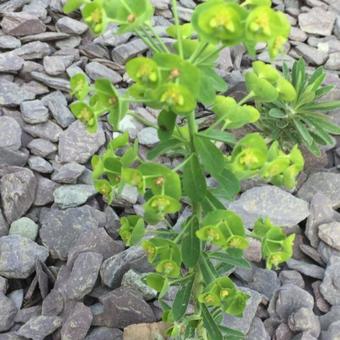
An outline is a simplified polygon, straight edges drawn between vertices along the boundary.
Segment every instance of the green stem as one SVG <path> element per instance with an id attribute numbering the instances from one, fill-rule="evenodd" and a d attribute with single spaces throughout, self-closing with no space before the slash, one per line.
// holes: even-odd
<path id="1" fill-rule="evenodd" d="M 153 26 L 150 24 L 146 24 L 147 28 L 151 31 L 152 34 L 155 38 L 156 39 L 160 46 L 163 50 L 163 52 L 167 53 L 171 53 L 170 52 L 168 48 L 159 35 L 155 30 Z"/>
<path id="2" fill-rule="evenodd" d="M 157 47 L 151 42 L 147 36 L 141 34 L 141 32 L 139 32 L 136 28 L 134 31 L 137 36 L 151 49 L 154 53 L 158 53 L 159 51 Z"/>
<path id="3" fill-rule="evenodd" d="M 243 98 L 239 102 L 238 104 L 241 105 L 245 104 L 248 101 L 253 98 L 255 94 L 254 93 L 252 90 L 250 93 Z"/>
<path id="4" fill-rule="evenodd" d="M 205 56 L 201 59 L 196 61 L 196 65 L 199 65 L 203 63 L 208 60 L 210 60 L 208 59 L 214 56 L 223 50 L 226 47 L 223 45 L 219 47 L 210 53 Z"/>
<path id="5" fill-rule="evenodd" d="M 180 27 L 179 29 L 180 23 L 178 13 L 177 4 L 177 0 L 172 0 L 172 9 L 175 21 L 176 31 L 178 43 L 179 54 L 182 59 L 183 59 L 184 56 L 183 51 L 183 47 L 182 38 L 180 32 Z"/>
<path id="6" fill-rule="evenodd" d="M 146 29 L 142 26 L 140 26 L 140 29 L 144 35 L 148 40 L 150 45 L 152 45 L 154 49 L 155 52 L 158 53 L 156 52 L 161 52 L 161 51 L 158 46 L 154 43 L 153 38 Z"/>
<path id="7" fill-rule="evenodd" d="M 172 170 L 176 172 L 184 166 L 193 156 L 193 154 L 192 154 L 188 157 L 182 162 L 174 168 Z"/>
<path id="8" fill-rule="evenodd" d="M 207 47 L 208 47 L 209 43 L 200 42 L 192 55 L 189 60 L 190 62 L 195 63 L 195 62 L 202 54 Z"/>

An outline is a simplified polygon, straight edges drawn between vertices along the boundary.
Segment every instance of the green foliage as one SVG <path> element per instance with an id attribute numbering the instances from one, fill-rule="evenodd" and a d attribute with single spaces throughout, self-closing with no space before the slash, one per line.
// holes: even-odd
<path id="1" fill-rule="evenodd" d="M 330 85 L 323 85 L 326 75 L 324 71 L 321 67 L 317 69 L 312 73 L 308 74 L 305 63 L 302 59 L 294 63 L 291 73 L 286 65 L 284 68 L 284 79 L 280 76 L 280 82 L 276 82 L 276 89 L 278 93 L 275 100 L 270 99 L 270 91 L 267 92 L 263 91 L 268 97 L 267 101 L 259 97 L 255 97 L 255 102 L 257 107 L 261 112 L 261 116 L 257 124 L 264 134 L 288 148 L 290 148 L 295 144 L 303 144 L 309 151 L 315 155 L 320 155 L 320 146 L 334 145 L 334 140 L 332 136 L 340 134 L 340 128 L 332 122 L 329 117 L 325 113 L 340 108 L 340 101 L 330 101 L 323 99 L 334 87 Z M 256 66 L 254 62 L 253 67 L 255 72 Z"/>
<path id="2" fill-rule="evenodd" d="M 145 282 L 157 291 L 160 305 L 163 310 L 163 320 L 170 324 L 168 334 L 179 339 L 243 339 L 242 333 L 220 325 L 224 313 L 241 318 L 250 297 L 232 283 L 231 274 L 236 267 L 249 268 L 250 264 L 244 257 L 244 251 L 248 246 L 250 236 L 262 241 L 262 257 L 269 268 L 277 266 L 292 256 L 293 235 L 287 237 L 280 227 L 272 225 L 265 217 L 257 222 L 252 232 L 248 231 L 238 215 L 225 209 L 224 200 L 232 200 L 240 191 L 240 181 L 254 177 L 291 189 L 295 187 L 297 177 L 304 167 L 304 160 L 298 147 L 301 143 L 309 145 L 330 139 L 329 134 L 339 130 L 320 113 L 336 108 L 339 103 L 317 101 L 330 89 L 321 85 L 325 74 L 319 70 L 310 77 L 306 77 L 300 62 L 293 68 L 292 75 L 285 68 L 283 74 L 270 65 L 256 61 L 245 77 L 249 94 L 239 102 L 224 95 L 228 85 L 216 72 L 215 65 L 221 50 L 227 46 L 244 44 L 252 55 L 258 42 L 266 42 L 272 58 L 279 53 L 287 39 L 290 29 L 287 19 L 282 13 L 272 10 L 270 0 L 247 0 L 241 4 L 224 0 L 208 0 L 195 8 L 191 22 L 181 25 L 178 18 L 176 0 L 171 0 L 175 22 L 166 30 L 173 42 L 166 44 L 150 24 L 154 9 L 149 0 L 68 0 L 64 11 L 70 12 L 79 8 L 85 21 L 96 34 L 102 33 L 111 22 L 119 26 L 118 33 L 132 32 L 148 45 L 152 53 L 130 59 L 125 66 L 132 83 L 125 91 L 118 91 L 108 79 L 98 79 L 92 85 L 82 73 L 71 78 L 71 94 L 77 99 L 71 105 L 72 112 L 93 133 L 104 119 L 109 122 L 118 136 L 111 140 L 104 151 L 92 158 L 93 180 L 97 190 L 110 205 L 117 200 L 126 185 L 137 188 L 143 207 L 143 214 L 121 217 L 119 233 L 126 246 L 141 245 L 155 271 L 145 276 Z M 159 110 L 156 127 L 160 142 L 149 151 L 146 157 L 140 153 L 138 143 L 130 143 L 128 134 L 120 132 L 120 122 L 127 114 L 148 123 L 130 108 L 133 102 Z M 200 129 L 195 114 L 197 107 L 203 104 L 214 113 L 214 122 L 206 129 Z M 172 227 L 183 205 L 191 205 L 191 214 L 176 230 Z M 173 169 L 159 163 L 157 158 L 164 155 L 181 159 L 181 163 Z M 237 139 L 232 131 L 251 124 L 259 130 Z M 174 303 L 170 307 L 164 298 L 171 286 L 178 287 Z M 196 309 L 189 316 L 186 312 L 189 304 Z M 255 99 L 255 107 L 245 103 Z"/>

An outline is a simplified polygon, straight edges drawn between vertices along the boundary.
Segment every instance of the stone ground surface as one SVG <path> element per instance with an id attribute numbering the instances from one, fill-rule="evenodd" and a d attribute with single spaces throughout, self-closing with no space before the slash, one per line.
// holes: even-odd
<path id="1" fill-rule="evenodd" d="M 142 274 L 150 270 L 142 250 L 136 246 L 126 250 L 117 235 L 119 214 L 140 211 L 141 201 L 136 192 L 127 187 L 113 207 L 106 206 L 92 187 L 89 160 L 113 135 L 105 120 L 95 135 L 89 135 L 80 123 L 75 121 L 69 109 L 69 76 L 84 71 L 92 81 L 103 76 L 110 78 L 114 84 L 125 86 L 127 79 L 122 66 L 131 57 L 146 52 L 145 44 L 129 35 L 113 36 L 110 31 L 94 39 L 77 16 L 67 18 L 62 12 L 62 0 L 0 0 L 0 311 L 0 340 L 39 339 L 105 340 L 122 339 L 125 327 L 125 339 L 154 339 L 165 326 L 160 323 L 160 310 L 155 299 L 155 292 L 142 283 Z M 325 151 L 319 160 L 309 157 L 305 175 L 297 192 L 291 193 L 267 185 L 255 187 L 251 182 L 243 194 L 229 207 L 242 215 L 248 226 L 260 215 L 268 215 L 276 223 L 297 234 L 293 258 L 279 271 L 264 270 L 259 260 L 259 244 L 253 240 L 246 256 L 255 262 L 251 270 L 236 270 L 233 274 L 238 285 L 251 294 L 243 319 L 226 317 L 223 324 L 243 330 L 248 340 L 267 339 L 286 340 L 339 339 L 340 329 L 340 214 L 336 211 L 340 206 L 340 144 L 333 148 Z M 340 0 L 274 0 L 275 7 L 286 12 L 293 27 L 286 56 L 275 61 L 280 66 L 284 60 L 289 65 L 302 55 L 312 68 L 323 64 L 327 71 L 327 82 L 336 85 L 330 97 L 340 100 Z M 251 64 L 242 47 L 224 50 L 218 65 L 219 72 L 229 82 L 232 94 L 237 94 L 243 71 Z M 144 126 L 132 118 L 125 118 L 121 127 L 142 144 L 142 153 L 157 142 L 155 130 Z M 155 21 L 158 31 L 162 33 L 172 17 L 169 7 L 170 0 L 153 0 L 156 7 Z M 180 0 L 180 17 L 187 21 L 196 5 L 192 0 Z M 157 113 L 135 108 L 146 119 L 154 123 Z M 268 53 L 259 48 L 258 58 L 268 62 Z M 335 121 L 340 122 L 339 113 L 331 113 Z M 167 299 L 172 300 L 175 292 L 170 292 Z"/>

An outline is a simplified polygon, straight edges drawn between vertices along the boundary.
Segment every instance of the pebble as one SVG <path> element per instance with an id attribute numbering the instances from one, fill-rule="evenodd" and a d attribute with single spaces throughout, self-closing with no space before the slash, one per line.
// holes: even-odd
<path id="1" fill-rule="evenodd" d="M 63 165 L 54 172 L 51 178 L 54 181 L 59 183 L 68 184 L 72 184 L 76 183 L 77 179 L 82 175 L 86 168 L 82 165 L 75 162 L 71 162 Z"/>
<path id="2" fill-rule="evenodd" d="M 326 268 L 324 277 L 322 282 L 320 286 L 320 291 L 323 297 L 332 305 L 336 305 L 340 304 L 340 265 L 339 258 L 335 257 L 332 257 Z"/>
<path id="3" fill-rule="evenodd" d="M 150 147 L 155 145 L 160 142 L 158 135 L 158 133 L 156 129 L 152 127 L 148 127 L 143 129 L 137 135 L 139 143 L 142 145 L 148 146 Z"/>
<path id="4" fill-rule="evenodd" d="M 308 64 L 319 66 L 324 64 L 328 58 L 328 53 L 321 51 L 306 44 L 300 43 L 295 48 L 299 55 L 301 55 L 305 60 Z"/>
<path id="5" fill-rule="evenodd" d="M 43 158 L 39 156 L 31 156 L 28 160 L 28 164 L 31 170 L 44 174 L 48 174 L 53 172 L 53 168 L 51 164 Z"/>
<path id="6" fill-rule="evenodd" d="M 33 79 L 34 79 L 53 89 L 58 90 L 64 91 L 65 92 L 69 92 L 70 90 L 70 86 L 69 81 L 63 78 L 52 77 L 40 72 L 32 72 L 31 74 Z"/>
<path id="7" fill-rule="evenodd" d="M 30 149 L 31 153 L 37 156 L 43 157 L 47 157 L 53 153 L 56 152 L 57 148 L 56 145 L 49 141 L 41 138 L 36 138 L 38 139 L 33 139 L 27 146 L 28 149 Z"/>
<path id="8" fill-rule="evenodd" d="M 20 104 L 26 100 L 31 100 L 35 98 L 35 94 L 14 83 L 5 79 L 1 79 L 0 82 L 0 105 L 4 106 L 13 107 L 20 105 Z"/>
<path id="9" fill-rule="evenodd" d="M 76 185 L 64 185 L 60 186 L 55 190 L 53 195 L 55 204 L 61 209 L 65 209 L 79 206 L 87 202 L 88 199 L 93 196 L 97 193 L 95 189 L 92 185 L 78 184 Z"/>
<path id="10" fill-rule="evenodd" d="M 87 64 L 85 68 L 86 72 L 87 75 L 93 80 L 104 78 L 109 79 L 112 83 L 116 84 L 122 81 L 122 78 L 119 73 L 113 70 L 108 67 L 97 62 L 92 62 L 88 64 Z"/>
<path id="11" fill-rule="evenodd" d="M 277 187 L 266 185 L 265 186 L 257 187 L 248 190 L 242 194 L 240 198 L 229 205 L 229 209 L 240 215 L 247 227 L 252 228 L 258 219 L 264 217 L 269 217 L 273 224 L 284 227 L 292 227 L 296 225 L 307 218 L 309 214 L 309 210 L 308 203 L 301 199 L 295 197 L 291 194 Z"/>
<path id="12" fill-rule="evenodd" d="M 22 68 L 24 63 L 24 59 L 11 53 L 4 53 L 0 55 L 0 73 L 17 73 Z"/>
<path id="13" fill-rule="evenodd" d="M 22 131 L 20 126 L 17 121 L 13 118 L 8 116 L 0 116 L 0 147 L 12 150 L 18 150 L 21 146 Z"/>
<path id="14" fill-rule="evenodd" d="M 294 260 L 296 259 L 291 259 L 287 261 L 287 265 L 289 269 L 294 269 L 307 276 L 318 279 L 323 279 L 325 270 L 321 267 L 314 264 L 311 264 L 304 261 Z"/>
<path id="15" fill-rule="evenodd" d="M 21 45 L 21 41 L 15 37 L 14 37 L 10 35 L 1 35 L 0 38 L 0 48 L 3 49 L 15 49 L 20 47 Z"/>
<path id="16" fill-rule="evenodd" d="M 318 234 L 321 240 L 323 241 L 330 246 L 340 251 L 340 223 L 338 222 L 332 222 L 330 223 L 322 224 L 319 226 L 319 230 Z"/>
<path id="17" fill-rule="evenodd" d="M 48 140 L 52 142 L 58 142 L 60 136 L 63 131 L 57 124 L 50 120 L 45 123 L 39 124 L 29 125 L 27 124 L 23 126 L 24 131 L 31 135 L 31 136 L 39 138 Z"/>
<path id="18" fill-rule="evenodd" d="M 57 187 L 57 183 L 56 183 L 45 177 L 37 175 L 37 186 L 36 195 L 34 203 L 34 205 L 40 207 L 48 204 L 53 202 L 54 200 L 53 193 L 56 187 Z"/>
<path id="19" fill-rule="evenodd" d="M 66 68 L 70 66 L 75 58 L 72 56 L 45 56 L 43 60 L 43 65 L 46 73 L 51 76 L 57 76 L 63 74 L 66 70 Z"/>
<path id="20" fill-rule="evenodd" d="M 41 100 L 35 100 L 33 101 L 28 101 L 21 103 L 20 107 L 23 119 L 26 123 L 30 124 L 34 124 L 43 123 L 47 121 L 49 117 L 49 113 L 48 110 L 43 104 Z"/>
<path id="21" fill-rule="evenodd" d="M 12 300 L 7 297 L 2 293 L 0 293 L 0 332 L 3 332 L 8 330 L 13 326 L 16 314 L 17 314 L 17 309 L 15 305 L 12 301 Z"/>
<path id="22" fill-rule="evenodd" d="M 77 20 L 65 16 L 65 17 L 60 18 L 56 23 L 56 27 L 59 31 L 64 33 L 77 35 L 81 35 L 87 31 L 89 27 L 85 24 Z"/>
<path id="23" fill-rule="evenodd" d="M 334 25 L 336 18 L 335 13 L 326 11 L 324 9 L 316 7 L 305 13 L 301 13 L 298 17 L 301 30 L 307 33 L 319 35 L 323 36 L 327 36 L 331 35 Z"/>
<path id="24" fill-rule="evenodd" d="M 41 59 L 47 55 L 51 54 L 52 50 L 49 44 L 43 42 L 37 41 L 35 42 L 31 42 L 23 45 L 19 48 L 13 51 L 14 54 L 24 59 L 25 60 L 32 60 Z"/>
<path id="25" fill-rule="evenodd" d="M 92 155 L 96 153 L 101 146 L 105 144 L 105 136 L 102 127 L 99 126 L 98 131 L 92 134 L 88 132 L 83 124 L 79 121 L 75 121 L 61 134 L 59 142 L 59 155 L 61 162 L 67 163 L 73 161 L 82 164 L 86 163 Z"/>
<path id="26" fill-rule="evenodd" d="M 1 254 L 0 261 L 0 275 L 12 279 L 24 279 L 29 277 L 35 270 L 35 263 L 37 259 L 44 263 L 48 256 L 48 250 L 44 247 L 39 245 L 28 238 L 17 235 L 10 235 L 8 236 L 4 236 L 0 238 L 0 250 Z"/>
<path id="27" fill-rule="evenodd" d="M 331 53 L 329 56 L 329 58 L 325 65 L 325 68 L 329 70 L 335 70 L 339 71 L 340 69 L 340 52 L 334 52 L 336 53 Z"/>
<path id="28" fill-rule="evenodd" d="M 13 222 L 12 223 L 9 230 L 9 235 L 18 235 L 31 239 L 33 242 L 37 238 L 39 226 L 33 221 L 30 218 L 24 217 L 21 218 Z"/>

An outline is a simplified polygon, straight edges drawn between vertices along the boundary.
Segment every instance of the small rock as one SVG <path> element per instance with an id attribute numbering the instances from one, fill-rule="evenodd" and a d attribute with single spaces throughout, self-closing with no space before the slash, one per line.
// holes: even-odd
<path id="1" fill-rule="evenodd" d="M 289 328 L 294 332 L 305 332 L 317 338 L 319 336 L 320 332 L 320 322 L 318 317 L 313 313 L 312 309 L 305 308 L 303 307 L 298 310 L 289 316 L 288 323 Z"/>
<path id="2" fill-rule="evenodd" d="M 136 270 L 140 272 L 148 272 L 150 269 L 145 253 L 143 249 L 139 247 L 134 246 L 127 249 L 119 254 L 113 256 L 104 261 L 102 265 L 100 274 L 104 284 L 111 288 L 115 288 L 119 286 L 121 282 L 123 276 L 128 270 L 132 269 Z"/>
<path id="3" fill-rule="evenodd" d="M 319 35 L 323 36 L 327 36 L 331 35 L 334 25 L 336 17 L 334 13 L 326 11 L 324 9 L 316 7 L 305 13 L 301 13 L 298 17 L 299 21 L 299 25 L 302 30 L 307 33 Z"/>
<path id="4" fill-rule="evenodd" d="M 92 62 L 88 64 L 87 64 L 85 69 L 88 76 L 93 80 L 104 78 L 109 79 L 112 83 L 116 84 L 122 81 L 122 76 L 121 78 L 120 74 L 106 66 L 101 64 L 97 62 Z"/>
<path id="5" fill-rule="evenodd" d="M 289 39 L 294 41 L 303 42 L 306 40 L 307 40 L 307 34 L 298 28 L 292 26 L 290 34 Z"/>
<path id="6" fill-rule="evenodd" d="M 252 227 L 259 218 L 265 217 L 269 217 L 272 223 L 276 225 L 288 227 L 294 226 L 305 219 L 309 214 L 308 203 L 295 197 L 289 193 L 277 187 L 266 185 L 265 186 L 257 187 L 248 190 L 242 194 L 240 198 L 229 205 L 229 209 L 239 214 L 248 228 Z"/>
<path id="7" fill-rule="evenodd" d="M 323 224 L 319 226 L 319 232 L 318 234 L 320 238 L 321 239 L 327 244 L 332 247 L 340 251 L 340 223 L 338 222 L 330 222 L 332 223 Z"/>
<path id="8" fill-rule="evenodd" d="M 18 311 L 17 315 L 16 313 L 15 322 L 18 323 L 24 323 L 28 322 L 31 318 L 38 317 L 41 313 L 41 306 L 38 305 L 36 306 L 24 308 Z"/>
<path id="9" fill-rule="evenodd" d="M 34 124 L 43 123 L 47 121 L 49 117 L 48 109 L 46 108 L 40 100 L 33 100 L 35 101 L 31 101 L 23 102 L 20 106 L 21 110 L 23 119 L 26 123 L 30 124 Z"/>
<path id="10" fill-rule="evenodd" d="M 70 86 L 69 81 L 63 78 L 51 77 L 43 73 L 39 72 L 32 72 L 31 74 L 33 79 L 34 79 L 53 89 L 58 90 L 64 91 L 65 92 L 69 92 L 70 90 Z"/>
<path id="11" fill-rule="evenodd" d="M 62 32 L 70 34 L 81 35 L 84 33 L 88 30 L 88 26 L 85 24 L 81 22 L 66 16 L 61 18 L 56 22 L 56 28 L 61 32 Z"/>
<path id="12" fill-rule="evenodd" d="M 327 302 L 322 296 L 320 290 L 321 281 L 316 281 L 312 283 L 312 287 L 316 306 L 321 312 L 326 313 L 329 311 L 330 307 L 330 306 Z"/>
<path id="13" fill-rule="evenodd" d="M 320 316 L 320 321 L 322 331 L 323 330 L 327 330 L 330 326 L 331 324 L 340 320 L 340 306 L 332 306 L 330 310 L 330 311 L 325 314 Z"/>
<path id="14" fill-rule="evenodd" d="M 20 105 L 23 101 L 28 100 L 34 99 L 35 98 L 35 94 L 26 90 L 15 83 L 7 80 L 3 78 L 0 82 L 0 105 L 5 106 L 11 107 Z"/>
<path id="15" fill-rule="evenodd" d="M 150 306 L 142 299 L 140 295 L 129 289 L 121 287 L 110 292 L 99 298 L 100 302 L 103 306 L 106 317 L 106 327 L 123 328 L 132 324 L 146 322 L 148 323 L 156 321 L 154 314 Z"/>
<path id="16" fill-rule="evenodd" d="M 11 173 L 6 174 L 1 178 L 0 183 L 0 191 L 4 213 L 5 216 L 8 223 L 11 223 L 19 218 L 25 214 L 34 202 L 37 185 L 37 181 L 32 171 L 28 169 L 24 168 L 19 168 Z"/>
<path id="17" fill-rule="evenodd" d="M 9 278 L 25 279 L 31 275 L 34 271 L 36 259 L 38 259 L 44 263 L 48 256 L 48 250 L 29 239 L 18 235 L 11 235 L 9 236 L 4 236 L 0 238 L 0 251 L 1 255 L 0 260 L 0 275 Z"/>
<path id="18" fill-rule="evenodd" d="M 85 203 L 89 198 L 93 196 L 97 193 L 95 189 L 92 185 L 78 184 L 74 185 L 63 185 L 58 187 L 54 192 L 54 201 L 58 206 L 59 208 L 64 209 L 75 207 L 79 206 Z"/>
<path id="19" fill-rule="evenodd" d="M 23 167 L 27 162 L 29 155 L 29 153 L 27 149 L 19 150 L 12 150 L 7 148 L 1 147 L 0 148 L 0 164 L 5 165 Z"/>
<path id="20" fill-rule="evenodd" d="M 76 162 L 82 164 L 86 163 L 89 159 L 105 142 L 105 136 L 101 126 L 96 133 L 92 134 L 88 132 L 83 124 L 79 121 L 75 121 L 61 134 L 59 142 L 59 154 L 61 162 Z"/>
<path id="21" fill-rule="evenodd" d="M 43 60 L 44 69 L 48 75 L 55 76 L 63 74 L 66 70 L 66 68 L 70 66 L 75 58 L 72 56 L 45 56 Z"/>
<path id="22" fill-rule="evenodd" d="M 51 334 L 59 328 L 61 327 L 62 323 L 62 318 L 55 316 L 39 316 L 31 319 L 20 328 L 17 332 L 17 334 L 26 338 L 37 340 L 44 340 L 47 336 Z"/>
<path id="23" fill-rule="evenodd" d="M 28 238 L 34 241 L 36 238 L 38 234 L 38 230 L 39 228 L 37 224 L 29 218 L 25 217 L 23 217 L 13 222 L 12 223 L 9 230 L 9 234 L 12 235 L 20 235 L 20 236 Z"/>
<path id="24" fill-rule="evenodd" d="M 1 35 L 0 38 L 0 48 L 3 49 L 15 49 L 21 47 L 21 41 L 18 39 L 10 35 Z"/>
<path id="25" fill-rule="evenodd" d="M 47 316 L 51 316 L 60 315 L 62 312 L 64 308 L 64 297 L 58 289 L 52 289 L 49 294 L 45 297 L 42 303 L 42 315 Z"/>
<path id="26" fill-rule="evenodd" d="M 296 270 L 305 275 L 313 278 L 322 279 L 324 276 L 324 270 L 322 267 L 312 264 L 306 262 L 293 259 L 291 259 L 287 261 L 288 268 Z"/>
<path id="27" fill-rule="evenodd" d="M 0 210 L 0 237 L 3 236 L 9 235 L 8 234 L 8 225 L 2 213 L 1 208 Z M 1 277 L 0 280 L 1 282 Z M 1 283 L 0 285 L 1 287 Z M 0 290 L 1 292 L 1 288 Z"/>
<path id="28" fill-rule="evenodd" d="M 324 277 L 322 282 L 320 286 L 320 291 L 324 298 L 332 305 L 336 305 L 340 304 L 340 263 L 337 257 L 332 257 L 326 269 Z"/>
<path id="29" fill-rule="evenodd" d="M 3 332 L 8 330 L 13 326 L 15 317 L 17 313 L 17 309 L 15 305 L 12 301 L 12 300 L 7 297 L 2 293 L 0 293 L 0 332 Z M 1 339 L 1 334 L 0 337 Z"/>
<path id="30" fill-rule="evenodd" d="M 305 59 L 307 63 L 318 66 L 323 65 L 328 58 L 328 54 L 310 46 L 306 44 L 300 43 L 295 48 L 295 49 L 298 53 L 300 55 Z"/>
<path id="31" fill-rule="evenodd" d="M 63 130 L 56 124 L 50 120 L 45 123 L 32 125 L 24 125 L 24 131 L 31 135 L 31 136 L 40 138 L 48 140 L 52 142 L 57 142 Z"/>
<path id="32" fill-rule="evenodd" d="M 54 201 L 53 193 L 56 187 L 57 187 L 57 183 L 54 182 L 45 177 L 41 176 L 37 176 L 38 183 L 37 184 L 37 188 L 36 195 L 34 203 L 34 205 L 40 207 L 40 206 L 44 206 Z"/>
<path id="33" fill-rule="evenodd" d="M 149 127 L 142 129 L 138 134 L 138 140 L 141 145 L 152 146 L 153 146 L 158 143 L 159 143 L 159 139 L 157 130 L 155 128 L 151 127 Z"/>
<path id="34" fill-rule="evenodd" d="M 40 221 L 41 227 L 39 233 L 42 242 L 49 250 L 53 258 L 58 258 L 62 260 L 66 260 L 70 249 L 71 249 L 83 232 L 98 228 L 99 222 L 94 213 L 94 209 L 88 206 L 64 210 L 52 209 L 42 209 L 40 216 Z"/>
<path id="35" fill-rule="evenodd" d="M 45 174 L 48 174 L 53 172 L 53 168 L 51 164 L 43 158 L 39 156 L 31 156 L 28 160 L 28 164 L 31 170 Z"/>
<path id="36" fill-rule="evenodd" d="M 82 233 L 77 239 L 73 246 L 70 250 L 68 256 L 67 265 L 72 267 L 75 260 L 80 253 L 87 252 L 93 252 L 101 254 L 104 260 L 109 258 L 116 254 L 120 253 L 125 249 L 122 243 L 118 241 L 114 241 L 107 233 L 103 227 L 98 229 L 91 229 Z"/>
<path id="37" fill-rule="evenodd" d="M 54 172 L 51 178 L 54 181 L 59 183 L 68 184 L 74 184 L 77 180 L 82 174 L 85 171 L 85 167 L 75 162 L 71 162 L 61 166 L 59 169 Z"/>
<path id="38" fill-rule="evenodd" d="M 245 339 L 248 340 L 253 340 L 257 339 L 266 340 L 270 340 L 270 337 L 266 330 L 262 321 L 259 317 L 255 317 L 252 322 L 251 326 L 247 335 Z"/>
<path id="39" fill-rule="evenodd" d="M 147 46 L 142 40 L 138 39 L 134 39 L 127 43 L 119 46 L 115 47 L 112 52 L 112 59 L 117 62 L 121 64 L 125 64 L 128 60 L 135 57 L 140 54 L 144 53 L 148 48 Z"/>
<path id="40" fill-rule="evenodd" d="M 160 322 L 156 323 L 143 323 L 130 325 L 124 328 L 124 340 L 146 339 L 165 339 L 166 337 L 166 330 L 168 329 L 169 325 L 164 322 Z"/>
<path id="41" fill-rule="evenodd" d="M 80 300 L 92 291 L 96 282 L 100 268 L 103 258 L 101 254 L 93 252 L 84 252 L 79 254 L 74 263 L 73 268 L 67 281 L 63 285 L 62 291 L 68 299 L 73 300 Z"/>
<path id="42" fill-rule="evenodd" d="M 340 251 L 337 250 L 331 247 L 324 243 L 325 242 L 320 241 L 319 245 L 317 250 L 321 257 L 324 262 L 325 263 L 329 263 L 331 258 L 334 257 L 339 257 L 340 259 Z"/>
<path id="43" fill-rule="evenodd" d="M 124 275 L 121 283 L 122 287 L 126 287 L 136 291 L 137 292 L 141 294 L 146 301 L 154 299 L 157 295 L 157 291 L 145 284 L 142 280 L 143 276 L 132 269 L 127 272 Z"/>
<path id="44" fill-rule="evenodd" d="M 28 43 L 13 51 L 12 53 L 24 59 L 25 60 L 30 60 L 41 59 L 47 55 L 51 54 L 51 47 L 46 43 L 42 43 L 44 42 L 36 41 L 38 42 L 34 42 Z"/>
<path id="45" fill-rule="evenodd" d="M 56 145 L 49 141 L 44 139 L 38 138 L 40 139 L 33 139 L 27 146 L 30 150 L 32 154 L 42 157 L 46 157 L 57 151 L 57 149 Z"/>
<path id="46" fill-rule="evenodd" d="M 340 52 L 334 52 L 336 53 L 331 53 L 329 56 L 329 58 L 325 65 L 325 68 L 329 70 L 340 70 Z"/>
<path id="47" fill-rule="evenodd" d="M 335 321 L 337 322 L 332 323 L 329 327 L 327 331 L 322 333 L 322 339 L 329 340 L 336 340 L 340 333 L 340 321 Z"/>
<path id="48" fill-rule="evenodd" d="M 89 333 L 86 337 L 85 340 L 123 340 L 123 332 L 119 329 L 115 328 L 101 327 L 94 327 Z"/>
<path id="49" fill-rule="evenodd" d="M 86 306 L 82 303 L 78 302 L 75 305 L 72 311 L 69 316 L 65 320 L 61 330 L 61 338 L 64 340 L 83 340 L 90 329 L 93 317 L 90 308 Z"/>
<path id="50" fill-rule="evenodd" d="M 322 193 L 330 199 L 333 208 L 340 208 L 340 174 L 327 172 L 321 172 L 312 174 L 302 186 L 298 192 L 298 197 L 310 202 L 316 193 Z"/>
<path id="51" fill-rule="evenodd" d="M 306 291 L 292 284 L 286 284 L 281 287 L 275 294 L 271 302 L 271 307 L 282 321 L 287 321 L 290 315 L 298 310 L 303 307 L 308 309 L 312 309 L 314 305 L 314 300 L 312 296 Z"/>
<path id="52" fill-rule="evenodd" d="M 11 53 L 4 53 L 0 55 L 0 73 L 4 72 L 5 73 L 17 73 L 23 67 L 24 63 L 24 59 Z"/>
<path id="53" fill-rule="evenodd" d="M 0 147 L 3 148 L 7 148 L 13 150 L 17 150 L 21 147 L 21 143 L 22 131 L 20 126 L 16 120 L 14 118 L 6 116 L 1 116 L 0 119 Z"/>
<path id="54" fill-rule="evenodd" d="M 1 23 L 2 28 L 5 33 L 10 35 L 19 37 L 32 34 L 36 34 L 44 32 L 46 30 L 46 26 L 35 16 L 28 13 L 22 12 L 17 12 L 15 13 L 6 13 Z"/>
<path id="55" fill-rule="evenodd" d="M 284 270 L 279 273 L 279 278 L 281 281 L 282 285 L 286 285 L 286 284 L 290 283 L 303 289 L 305 286 L 304 280 L 302 276 L 298 271 L 292 270 Z"/>

